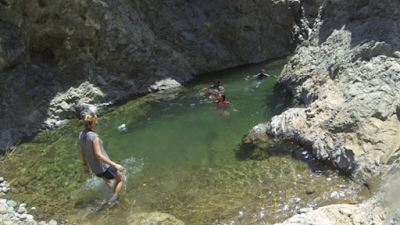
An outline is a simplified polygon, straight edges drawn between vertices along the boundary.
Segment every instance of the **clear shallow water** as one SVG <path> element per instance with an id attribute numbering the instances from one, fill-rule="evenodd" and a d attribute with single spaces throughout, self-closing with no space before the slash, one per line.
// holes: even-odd
<path id="1" fill-rule="evenodd" d="M 189 224 L 264 224 L 280 221 L 294 214 L 298 209 L 306 207 L 315 207 L 338 202 L 358 202 L 362 197 L 361 188 L 339 175 L 337 171 L 330 170 L 314 161 L 305 150 L 297 146 L 262 161 L 237 160 L 234 152 L 246 132 L 257 123 L 268 121 L 272 116 L 281 112 L 290 105 L 290 99 L 279 86 L 275 86 L 276 80 L 287 60 L 277 60 L 272 62 L 233 69 L 208 75 L 180 90 L 161 94 L 152 94 L 105 110 L 99 113 L 100 119 L 97 131 L 104 142 L 106 151 L 113 161 L 122 163 L 126 169 L 126 184 L 119 203 L 111 208 L 104 206 L 104 202 L 111 194 L 102 181 L 93 175 L 83 174 L 80 160 L 77 151 L 77 135 L 82 128 L 79 122 L 75 120 L 59 130 L 41 133 L 29 143 L 21 144 L 12 156 L 8 157 L 1 165 L 2 172 L 15 187 L 10 195 L 17 200 L 25 201 L 30 205 L 38 207 L 38 217 L 46 219 L 54 218 L 67 219 L 71 222 L 81 222 L 89 224 L 125 224 L 132 213 L 157 211 L 171 214 Z M 228 100 L 234 104 L 238 112 L 229 111 L 229 116 L 215 106 L 211 100 L 201 94 L 201 89 L 209 86 L 215 78 L 221 79 Z M 268 74 L 275 76 L 269 78 L 256 89 L 254 79 L 246 77 L 257 73 L 262 68 L 266 68 Z M 125 123 L 128 130 L 121 132 L 116 128 Z M 316 191 L 312 194 L 307 196 L 306 191 Z"/>

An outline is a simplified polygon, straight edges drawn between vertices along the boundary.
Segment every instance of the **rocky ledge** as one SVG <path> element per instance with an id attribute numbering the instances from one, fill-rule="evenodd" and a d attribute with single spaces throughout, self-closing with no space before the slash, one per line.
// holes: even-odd
<path id="1" fill-rule="evenodd" d="M 293 93 L 294 97 L 304 102 L 306 108 L 293 108 L 272 119 L 267 128 L 267 133 L 272 136 L 287 139 L 294 140 L 310 147 L 313 153 L 318 159 L 330 161 L 359 180 L 363 181 L 377 174 L 382 166 L 390 161 L 391 156 L 400 145 L 400 45 L 400 41 L 396 36 L 399 31 L 400 15 L 397 11 L 400 6 L 399 1 L 369 1 L 365 0 L 356 2 L 336 1 L 327 1 L 325 6 L 320 10 L 320 19 L 316 24 L 309 39 L 297 49 L 296 53 L 285 67 L 278 82 Z"/>
<path id="2" fill-rule="evenodd" d="M 358 181 L 364 182 L 369 178 L 379 174 L 382 168 L 393 163 L 393 157 L 400 144 L 400 40 L 394 36 L 399 32 L 400 15 L 396 10 L 400 7 L 400 3 L 396 1 L 369 1 L 365 0 L 356 2 L 338 1 L 326 1 L 320 10 L 319 16 L 309 39 L 299 46 L 294 55 L 284 69 L 278 81 L 281 85 L 293 93 L 294 97 L 304 102 L 305 108 L 291 108 L 272 118 L 270 122 L 257 127 L 264 127 L 260 138 L 272 137 L 297 142 L 309 147 L 314 155 L 320 160 L 332 162 L 336 166 L 354 177 Z"/>
<path id="3" fill-rule="evenodd" d="M 397 35 L 400 31 L 400 2 L 393 0 L 376 1 L 372 0 L 348 1 L 338 0 L 336 1 L 323 1 L 319 10 L 317 18 L 308 38 L 297 48 L 294 55 L 284 69 L 278 81 L 280 85 L 290 91 L 294 97 L 304 102 L 304 108 L 290 108 L 280 115 L 273 117 L 269 123 L 258 125 L 265 128 L 255 136 L 253 131 L 244 138 L 243 144 L 254 138 L 253 143 L 261 148 L 262 139 L 274 138 L 298 143 L 309 147 L 315 157 L 321 160 L 330 162 L 350 175 L 355 180 L 369 186 L 372 177 L 379 177 L 378 191 L 371 200 L 356 206 L 346 206 L 345 210 L 339 211 L 344 206 L 330 206 L 297 216 L 282 224 L 305 223 L 312 223 L 314 215 L 321 215 L 328 224 L 357 224 L 362 223 L 367 224 L 398 223 L 400 217 L 393 204 L 388 204 L 384 197 L 399 175 L 398 162 L 400 141 L 400 41 Z M 329 220 L 333 214 L 340 215 L 347 220 Z M 369 217 L 376 212 L 377 217 Z M 361 212 L 360 216 L 354 215 Z"/>

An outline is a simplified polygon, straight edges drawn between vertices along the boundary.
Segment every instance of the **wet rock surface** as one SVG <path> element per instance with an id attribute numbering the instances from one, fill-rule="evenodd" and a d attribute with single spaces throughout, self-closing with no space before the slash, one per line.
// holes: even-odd
<path id="1" fill-rule="evenodd" d="M 0 150 L 11 149 L 23 138 L 31 136 L 40 130 L 61 126 L 69 119 L 90 111 L 107 106 L 121 100 L 133 98 L 137 95 L 166 88 L 191 80 L 195 75 L 260 61 L 284 55 L 292 52 L 302 31 L 309 23 L 300 23 L 297 18 L 304 14 L 299 0 L 281 1 L 251 1 L 243 0 L 232 3 L 227 1 L 165 1 L 155 0 L 143 2 L 122 0 L 114 1 L 107 0 L 51 1 L 13 1 L 5 0 L 0 2 L 0 97 L 1 101 L 0 114 Z M 174 82 L 160 84 L 156 82 L 169 79 Z"/>

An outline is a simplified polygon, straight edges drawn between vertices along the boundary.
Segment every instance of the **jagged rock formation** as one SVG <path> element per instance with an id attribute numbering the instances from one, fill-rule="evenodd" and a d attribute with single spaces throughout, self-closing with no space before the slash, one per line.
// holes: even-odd
<path id="1" fill-rule="evenodd" d="M 278 82 L 291 91 L 295 97 L 302 100 L 308 108 L 293 108 L 272 119 L 267 128 L 267 133 L 275 137 L 286 139 L 295 140 L 312 148 L 313 153 L 318 159 L 331 161 L 338 167 L 354 175 L 359 180 L 364 181 L 368 178 L 379 173 L 380 168 L 389 161 L 393 153 L 400 145 L 400 124 L 399 120 L 400 88 L 400 39 L 396 37 L 400 29 L 399 1 L 379 1 L 326 1 L 311 35 L 297 50 L 295 55 L 285 67 Z"/>
<path id="2" fill-rule="evenodd" d="M 297 48 L 295 54 L 285 67 L 279 79 L 279 83 L 292 92 L 295 98 L 302 100 L 307 108 L 292 108 L 275 117 L 267 124 L 257 126 L 267 126 L 265 135 L 298 142 L 311 148 L 313 153 L 318 159 L 328 161 L 352 175 L 354 179 L 369 185 L 370 177 L 380 177 L 379 190 L 372 199 L 360 205 L 352 206 L 348 205 L 330 206 L 293 217 L 281 224 L 303 224 L 316 223 L 333 224 L 397 224 L 400 219 L 398 195 L 393 192 L 400 186 L 395 182 L 399 176 L 400 110 L 400 40 L 397 36 L 400 30 L 400 2 L 392 0 L 367 0 L 349 1 L 339 0 L 323 2 L 308 39 Z"/>
<path id="3" fill-rule="evenodd" d="M 285 0 L 263 1 L 259 0 L 221 1 L 168 1 L 156 0 L 140 1 L 118 0 L 79 0 L 73 1 L 51 0 L 0 0 L 0 97 L 1 101 L 0 114 L 0 150 L 11 148 L 21 138 L 35 134 L 40 129 L 52 128 L 83 112 L 90 111 L 139 94 L 159 90 L 156 82 L 166 79 L 161 85 L 172 84 L 176 86 L 191 79 L 198 74 L 255 62 L 288 54 L 294 50 L 297 38 L 303 39 L 307 34 L 305 19 L 301 19 L 302 12 L 299 0 Z M 313 18 L 313 12 L 307 16 Z"/>

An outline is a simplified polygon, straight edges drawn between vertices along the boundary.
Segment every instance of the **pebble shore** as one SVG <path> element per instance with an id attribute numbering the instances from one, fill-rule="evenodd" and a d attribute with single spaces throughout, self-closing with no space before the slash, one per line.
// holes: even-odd
<path id="1" fill-rule="evenodd" d="M 48 222 L 44 221 L 39 222 L 35 221 L 34 217 L 36 213 L 36 208 L 32 207 L 28 210 L 25 203 L 17 203 L 16 201 L 8 199 L 0 198 L 0 224 L 7 225 L 51 225 L 66 224 L 64 223 L 59 223 L 54 220 Z M 5 181 L 3 177 L 0 177 L 0 197 L 5 197 L 10 190 L 12 186 L 6 181 Z"/>

